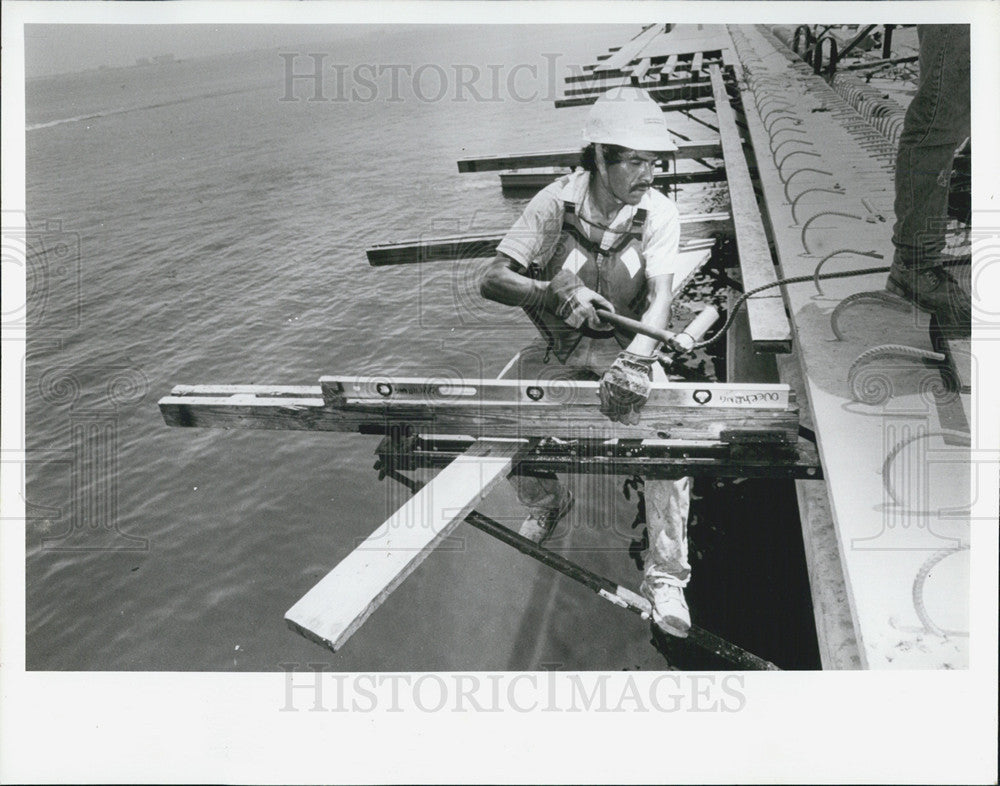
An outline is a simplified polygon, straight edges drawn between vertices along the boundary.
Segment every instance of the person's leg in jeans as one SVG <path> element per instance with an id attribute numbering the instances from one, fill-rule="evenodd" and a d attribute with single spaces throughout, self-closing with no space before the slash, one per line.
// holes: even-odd
<path id="1" fill-rule="evenodd" d="M 944 246 L 950 177 L 956 151 L 969 136 L 970 120 L 970 68 L 969 29 L 967 25 L 930 25 L 918 27 L 920 47 L 920 73 L 918 90 L 906 113 L 896 164 L 895 224 L 893 233 L 894 257 L 886 289 L 913 301 L 918 307 L 936 314 L 949 325 L 968 325 L 971 318 L 970 297 L 942 267 L 941 253 Z"/>
<path id="2" fill-rule="evenodd" d="M 646 480 L 644 486 L 646 521 L 649 545 L 643 556 L 645 574 L 641 589 L 652 605 L 653 620 L 660 628 L 673 635 L 682 637 L 686 636 L 690 627 L 690 617 L 683 591 L 690 579 L 691 569 L 688 558 L 687 527 L 691 494 L 691 477 L 684 477 L 676 480 Z M 667 381 L 667 377 L 659 363 L 653 366 L 653 379 L 658 382 Z"/>

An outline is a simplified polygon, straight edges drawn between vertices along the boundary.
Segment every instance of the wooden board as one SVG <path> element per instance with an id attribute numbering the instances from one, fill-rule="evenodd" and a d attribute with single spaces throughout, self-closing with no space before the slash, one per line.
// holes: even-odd
<path id="1" fill-rule="evenodd" d="M 711 83 L 707 80 L 688 73 L 688 80 L 682 83 L 654 83 L 639 87 L 644 89 L 661 104 L 679 100 L 693 100 L 711 95 Z M 626 73 L 622 76 L 603 80 L 597 80 L 565 91 L 564 96 L 556 101 L 556 109 L 566 105 L 566 101 L 584 98 L 594 100 L 613 88 L 633 85 L 633 77 Z"/>
<path id="2" fill-rule="evenodd" d="M 444 469 L 297 602 L 285 615 L 288 626 L 310 639 L 336 651 L 489 492 L 495 484 L 508 475 L 525 443 L 520 441 L 501 442 L 478 442 Z"/>
<path id="3" fill-rule="evenodd" d="M 396 428 L 424 433 L 462 434 L 477 437 L 589 439 L 674 439 L 794 445 L 797 441 L 798 415 L 794 401 L 786 386 L 734 385 L 719 383 L 655 383 L 638 425 L 626 425 L 610 421 L 600 412 L 597 381 L 458 380 L 453 384 L 439 379 L 438 395 L 394 396 L 408 378 L 377 377 L 355 378 L 334 377 L 321 379 L 320 397 L 289 395 L 277 386 L 244 386 L 237 392 L 222 391 L 210 385 L 177 387 L 158 404 L 167 425 L 186 427 L 311 430 L 385 434 Z M 517 401 L 490 401 L 496 383 L 510 385 L 504 397 L 516 390 Z M 458 391 L 472 387 L 478 394 L 469 397 Z M 341 384 L 346 396 L 334 389 Z M 349 391 L 343 381 L 352 380 Z"/>
<path id="4" fill-rule="evenodd" d="M 707 82 L 674 85 L 668 84 L 661 86 L 653 83 L 646 88 L 654 99 L 659 103 L 664 111 L 711 107 L 713 103 L 711 97 L 711 85 Z M 615 85 L 609 84 L 603 88 L 578 95 L 557 99 L 554 103 L 555 109 L 584 106 L 594 103 L 602 94 Z M 619 85 L 625 86 L 631 84 L 629 78 L 620 80 Z"/>
<path id="5" fill-rule="evenodd" d="M 725 162 L 740 263 L 745 290 L 749 291 L 761 285 L 777 282 L 777 276 L 742 146 L 739 131 L 719 67 L 713 64 L 710 71 Z M 791 328 L 786 315 L 780 289 L 776 287 L 752 297 L 746 303 L 754 351 L 790 353 L 792 343 Z"/>
<path id="6" fill-rule="evenodd" d="M 501 187 L 505 193 L 519 193 L 536 192 L 567 172 L 554 172 L 516 171 L 516 172 L 500 172 Z M 661 189 L 675 184 L 680 185 L 720 181 L 725 179 L 725 170 L 720 167 L 716 169 L 685 172 L 658 173 L 654 177 L 654 185 Z"/>
<path id="7" fill-rule="evenodd" d="M 394 243 L 374 246 L 365 251 L 370 265 L 375 266 L 485 258 L 493 256 L 506 232 L 495 232 L 487 234 L 463 235 L 415 240 L 405 240 Z M 707 254 L 714 243 L 712 237 L 681 242 L 681 268 L 686 270 L 693 267 L 700 267 L 707 259 Z M 689 232 L 702 226 L 714 226 L 730 220 L 729 213 L 715 213 L 714 214 L 681 216 L 682 227 Z"/>
<path id="8" fill-rule="evenodd" d="M 822 472 L 815 445 L 801 437 L 796 445 L 778 446 L 770 445 L 738 446 L 711 441 L 646 439 L 642 440 L 580 440 L 560 443 L 540 441 L 521 457 L 520 467 L 533 470 L 587 474 L 641 476 L 654 479 L 675 479 L 687 476 L 787 479 L 822 479 Z M 442 467 L 469 448 L 475 439 L 456 435 L 419 435 L 409 439 L 384 438 L 375 452 L 383 461 L 383 466 L 410 469 L 421 467 Z"/>
<path id="9" fill-rule="evenodd" d="M 754 351 L 747 312 L 742 307 L 736 314 L 726 335 L 726 380 L 733 382 L 778 382 L 778 375 L 774 353 L 764 353 Z M 727 309 L 731 314 L 739 295 L 734 289 L 729 289 L 727 296 Z M 730 277 L 739 280 L 740 274 L 738 269 L 734 268 L 729 273 Z"/>
<path id="10" fill-rule="evenodd" d="M 696 52 L 691 62 L 690 72 L 693 78 L 700 78 L 704 56 L 702 52 Z"/>
<path id="11" fill-rule="evenodd" d="M 642 59 L 638 64 L 631 69 L 631 77 L 636 83 L 644 79 L 651 66 L 651 59 L 647 57 Z"/>
<path id="12" fill-rule="evenodd" d="M 445 405 L 472 401 L 478 406 L 518 406 L 539 408 L 562 407 L 576 403 L 587 403 L 596 393 L 598 383 L 582 381 L 536 381 L 509 379 L 447 379 L 416 377 L 322 376 L 319 381 L 326 405 L 342 407 L 364 402 Z M 718 408 L 740 408 L 752 410 L 788 410 L 792 398 L 789 387 L 782 384 L 744 383 L 656 382 L 652 386 L 646 408 L 674 407 L 698 410 Z"/>
<path id="13" fill-rule="evenodd" d="M 615 71 L 623 69 L 639 56 L 650 43 L 659 36 L 664 34 L 662 25 L 650 25 L 637 36 L 628 42 L 610 58 L 602 63 L 596 70 L 600 71 L 607 70 Z"/>
<path id="14" fill-rule="evenodd" d="M 580 165 L 580 148 L 564 150 L 523 153 L 512 153 L 480 157 L 463 158 L 457 161 L 458 171 L 462 173 L 483 172 L 532 167 L 554 166 L 573 167 Z M 710 157 L 721 157 L 722 153 L 720 140 L 705 140 L 679 141 L 675 157 L 679 159 L 694 159 Z"/>

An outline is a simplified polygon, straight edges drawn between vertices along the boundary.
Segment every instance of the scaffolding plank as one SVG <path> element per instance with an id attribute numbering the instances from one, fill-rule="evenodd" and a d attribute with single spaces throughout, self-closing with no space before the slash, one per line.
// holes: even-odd
<path id="1" fill-rule="evenodd" d="M 778 280 L 742 146 L 734 112 L 730 104 L 719 65 L 712 65 L 710 71 L 730 194 L 730 199 L 741 270 L 746 291 Z M 746 302 L 754 351 L 787 353 L 791 351 L 791 330 L 780 291 L 777 287 L 752 297 Z"/>
<path id="2" fill-rule="evenodd" d="M 365 250 L 370 265 L 375 266 L 485 258 L 495 255 L 497 246 L 504 236 L 505 231 L 486 234 L 461 235 L 400 241 L 393 243 L 377 245 Z M 730 220 L 728 212 L 685 216 L 680 219 L 686 232 L 711 227 Z M 681 244 L 681 261 L 685 269 L 694 264 L 702 265 L 707 257 L 688 258 L 689 254 L 700 253 L 712 247 L 713 239 L 692 239 Z"/>
<path id="3" fill-rule="evenodd" d="M 534 192 L 549 184 L 567 172 L 528 171 L 530 172 L 500 172 L 501 188 L 506 192 L 512 192 L 525 193 L 529 191 Z M 665 172 L 657 173 L 654 177 L 654 185 L 661 189 L 668 187 L 675 184 L 680 185 L 720 181 L 725 179 L 724 169 L 720 168 L 713 170 L 706 170 L 687 172 Z"/>
<path id="4" fill-rule="evenodd" d="M 644 87 L 659 104 L 664 111 L 711 107 L 713 103 L 711 97 L 711 86 L 708 81 L 694 83 L 688 82 L 676 85 L 668 84 L 663 85 L 654 83 Z M 555 108 L 563 108 L 585 106 L 594 103 L 610 86 L 603 90 L 595 90 L 580 95 L 558 99 L 554 102 Z M 624 86 L 632 84 L 626 79 L 614 86 Z"/>
<path id="5" fill-rule="evenodd" d="M 511 405 L 542 410 L 584 403 L 596 392 L 596 382 L 576 381 L 538 382 L 510 379 L 468 379 L 459 377 L 452 380 L 418 377 L 387 377 L 330 375 L 319 378 L 325 402 L 332 406 L 349 406 L 354 402 L 401 403 L 449 406 L 470 403 L 476 406 Z M 666 382 L 654 384 L 646 407 L 653 409 L 660 407 L 676 407 L 696 410 L 735 408 L 759 410 L 787 410 L 791 399 L 789 386 L 775 383 L 737 383 Z"/>
<path id="6" fill-rule="evenodd" d="M 637 82 L 643 80 L 646 76 L 651 66 L 651 58 L 647 57 L 641 60 L 631 71 L 631 78 Z"/>
<path id="7" fill-rule="evenodd" d="M 501 381 L 515 392 L 496 393 L 496 380 L 437 380 L 432 394 L 406 396 L 407 384 L 427 385 L 428 380 L 375 376 L 362 378 L 329 377 L 321 379 L 321 397 L 274 397 L 274 386 L 260 386 L 265 394 L 221 392 L 209 385 L 179 388 L 158 402 L 166 424 L 181 427 L 312 430 L 388 434 L 393 428 L 423 432 L 509 438 L 550 437 L 565 439 L 662 439 L 711 440 L 737 444 L 796 444 L 799 412 L 787 387 L 768 385 L 732 385 L 721 383 L 655 383 L 638 425 L 626 425 L 608 420 L 599 410 L 598 382 L 581 381 Z"/>
<path id="8" fill-rule="evenodd" d="M 462 173 L 472 173 L 532 167 L 554 166 L 575 167 L 580 163 L 580 149 L 501 154 L 489 156 L 464 158 L 457 160 L 458 171 Z M 694 159 L 710 157 L 721 157 L 722 151 L 720 140 L 701 140 L 681 141 L 677 143 L 678 149 L 675 155 L 676 159 Z"/>
<path id="9" fill-rule="evenodd" d="M 540 471 L 629 476 L 640 475 L 648 479 L 676 479 L 684 476 L 789 479 L 821 479 L 822 472 L 815 445 L 801 437 L 796 445 L 778 446 L 737 446 L 711 441 L 675 440 L 612 440 L 598 441 L 578 440 L 568 444 L 541 441 L 522 457 L 520 467 Z M 375 452 L 386 467 L 442 467 L 466 450 L 473 441 L 471 437 L 440 435 L 419 435 L 405 440 L 384 438 Z"/>
<path id="10" fill-rule="evenodd" d="M 704 59 L 703 52 L 696 52 L 693 57 L 690 72 L 693 78 L 700 78 L 701 76 L 702 64 Z"/>
<path id="11" fill-rule="evenodd" d="M 336 652 L 386 599 L 427 557 L 514 466 L 516 457 L 526 446 L 525 441 L 502 442 L 492 440 L 477 443 L 447 466 L 299 600 L 284 616 L 289 627 Z"/>
<path id="12" fill-rule="evenodd" d="M 624 70 L 654 39 L 663 34 L 663 25 L 655 24 L 645 29 L 637 36 L 628 42 L 615 54 L 595 70 L 601 71 L 613 71 Z"/>

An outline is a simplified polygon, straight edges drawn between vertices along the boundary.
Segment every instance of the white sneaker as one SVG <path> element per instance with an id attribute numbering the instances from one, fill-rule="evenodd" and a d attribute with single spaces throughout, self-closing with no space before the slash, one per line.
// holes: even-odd
<path id="1" fill-rule="evenodd" d="M 652 620 L 662 631 L 679 638 L 687 638 L 691 625 L 690 613 L 682 588 L 669 584 L 647 578 L 643 580 L 639 590 L 652 603 Z"/>
<path id="2" fill-rule="evenodd" d="M 568 489 L 564 492 L 559 508 L 533 508 L 519 529 L 519 534 L 524 537 L 539 545 L 549 538 L 560 520 L 568 513 L 573 504 L 574 500 L 572 493 Z"/>

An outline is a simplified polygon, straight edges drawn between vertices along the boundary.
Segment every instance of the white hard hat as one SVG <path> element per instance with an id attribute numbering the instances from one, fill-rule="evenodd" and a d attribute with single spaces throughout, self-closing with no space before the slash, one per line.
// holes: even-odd
<path id="1" fill-rule="evenodd" d="M 632 87 L 617 87 L 602 94 L 591 107 L 583 133 L 584 141 L 590 143 L 612 144 L 641 151 L 668 152 L 678 150 L 672 139 L 659 105 L 643 89 Z"/>

